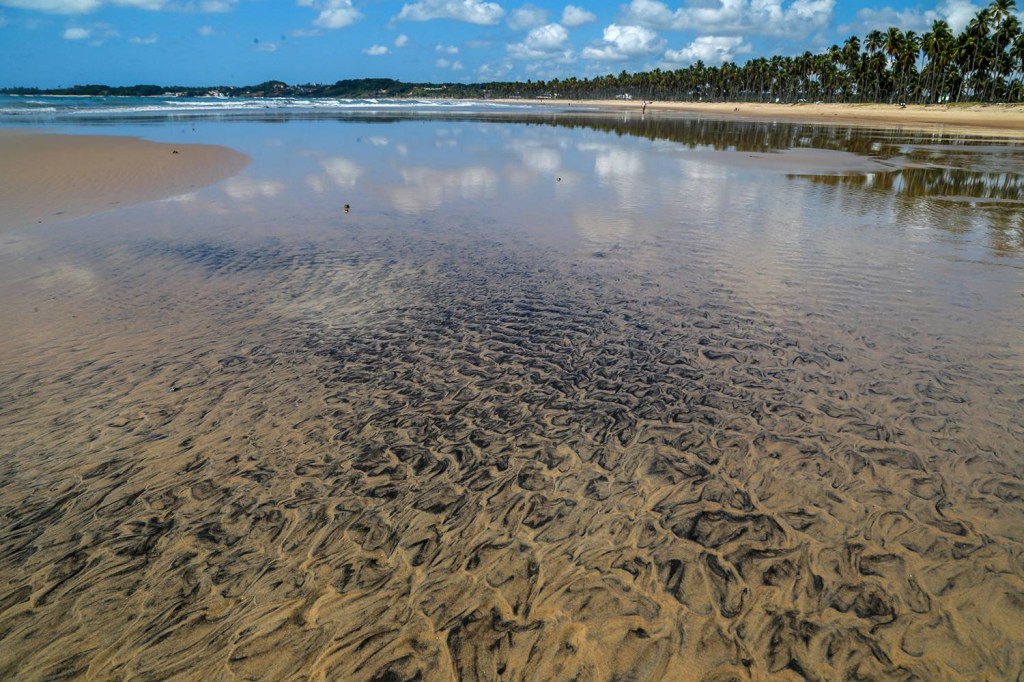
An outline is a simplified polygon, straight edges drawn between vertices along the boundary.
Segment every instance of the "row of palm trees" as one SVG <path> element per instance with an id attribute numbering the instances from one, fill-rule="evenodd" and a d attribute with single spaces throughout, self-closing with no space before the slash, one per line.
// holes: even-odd
<path id="1" fill-rule="evenodd" d="M 796 57 L 753 58 L 741 66 L 728 62 L 718 67 L 709 67 L 699 61 L 689 68 L 603 76 L 597 78 L 486 84 L 495 94 L 543 95 L 574 98 L 628 95 L 650 99 L 759 101 L 896 102 L 930 103 L 947 102 L 1024 102 L 1024 35 L 1015 0 L 995 0 L 979 11 L 958 36 L 945 21 L 935 21 L 930 30 L 922 35 L 892 27 L 886 31 L 874 30 L 862 40 L 855 35 L 821 53 L 806 52 Z"/>

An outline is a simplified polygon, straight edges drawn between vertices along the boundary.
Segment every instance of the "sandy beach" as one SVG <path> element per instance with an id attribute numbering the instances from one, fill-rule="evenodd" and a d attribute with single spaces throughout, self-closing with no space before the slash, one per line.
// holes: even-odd
<path id="1" fill-rule="evenodd" d="M 217 145 L 164 144 L 122 136 L 40 134 L 0 128 L 0 231 L 73 218 L 120 206 L 142 203 L 189 192 L 237 173 L 249 162 L 247 156 Z"/>
<path id="2" fill-rule="evenodd" d="M 648 101 L 646 112 L 676 112 L 744 120 L 786 121 L 828 124 L 878 125 L 908 129 L 952 132 L 958 130 L 978 132 L 1005 137 L 1024 137 L 1024 105 L 909 105 L 902 109 L 899 105 L 876 104 L 835 104 L 813 103 L 785 104 L 733 102 L 686 102 Z M 644 100 L 628 100 L 578 100 L 570 102 L 561 100 L 530 100 L 551 104 L 603 108 L 613 110 L 642 111 Z M 523 100 L 503 100 L 513 104 Z"/>
<path id="3" fill-rule="evenodd" d="M 18 680 L 596 680 L 1017 679 L 1024 668 L 1024 315 L 1020 303 L 1024 255 L 1019 144 L 930 133 L 756 125 L 729 110 L 708 121 L 664 115 L 655 103 L 645 116 L 545 115 L 531 118 L 342 116 L 320 120 L 200 120 L 188 146 L 142 142 L 129 122 L 110 126 L 111 136 L 0 135 L 4 226 L 81 216 L 40 229 L 9 229 L 0 241 L 0 442 L 0 678 Z M 171 117 L 159 139 L 178 136 L 181 121 Z"/>

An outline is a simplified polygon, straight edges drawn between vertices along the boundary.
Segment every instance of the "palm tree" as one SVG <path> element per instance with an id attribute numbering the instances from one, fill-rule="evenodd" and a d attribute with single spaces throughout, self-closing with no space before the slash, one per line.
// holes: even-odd
<path id="1" fill-rule="evenodd" d="M 929 64 L 925 68 L 928 73 L 928 85 L 929 95 L 932 101 L 941 101 L 943 97 L 948 97 L 950 93 L 947 88 L 947 73 L 949 66 L 953 61 L 956 44 L 956 40 L 948 24 L 943 20 L 933 22 L 932 29 L 922 37 L 921 47 Z"/>
<path id="2" fill-rule="evenodd" d="M 860 71 L 858 67 L 860 63 L 860 55 L 861 47 L 859 38 L 855 35 L 850 37 L 844 42 L 843 49 L 843 64 L 847 71 L 848 77 L 851 83 L 856 84 L 857 96 L 862 97 L 864 89 L 863 84 L 860 80 Z"/>
<path id="3" fill-rule="evenodd" d="M 999 85 L 1005 86 L 1005 80 L 1012 71 L 1012 62 L 1006 52 L 1006 47 L 1011 47 L 1021 28 L 1020 22 L 1015 15 L 1016 5 L 1016 0 L 994 0 L 987 9 L 995 30 L 993 36 L 993 66 L 996 73 L 1003 81 Z M 990 99 L 994 96 L 995 83 L 993 83 L 993 91 L 990 91 Z"/>
<path id="4" fill-rule="evenodd" d="M 867 35 L 865 45 L 867 52 L 863 66 L 866 72 L 874 72 L 875 78 L 874 98 L 877 99 L 880 93 L 880 80 L 881 74 L 872 67 L 877 67 L 878 61 L 878 55 L 880 55 L 885 42 L 885 34 L 878 30 L 874 30 Z"/>

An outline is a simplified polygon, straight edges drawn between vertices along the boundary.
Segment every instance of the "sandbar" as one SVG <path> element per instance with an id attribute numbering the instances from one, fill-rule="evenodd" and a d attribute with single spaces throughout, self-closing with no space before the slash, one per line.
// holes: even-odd
<path id="1" fill-rule="evenodd" d="M 740 119 L 768 121 L 781 120 L 805 123 L 871 125 L 940 132 L 972 132 L 1004 137 L 1024 137 L 1024 105 L 1017 104 L 909 105 L 901 107 L 897 104 L 757 103 L 733 102 L 697 102 L 647 101 L 646 112 L 678 112 Z M 552 104 L 620 110 L 643 111 L 644 99 L 626 100 L 541 100 Z M 523 100 L 506 100 L 511 103 Z"/>
<path id="2" fill-rule="evenodd" d="M 218 145 L 156 143 L 135 137 L 30 133 L 14 130 L 0 130 L 0 232 L 87 215 L 118 207 L 161 199 L 196 190 L 237 173 L 249 163 L 248 156 Z"/>

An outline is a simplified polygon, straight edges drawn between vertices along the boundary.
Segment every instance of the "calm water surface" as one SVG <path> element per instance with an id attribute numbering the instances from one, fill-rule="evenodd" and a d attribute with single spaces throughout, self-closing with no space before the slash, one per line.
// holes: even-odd
<path id="1" fill-rule="evenodd" d="M 161 141 L 222 143 L 249 154 L 254 162 L 238 177 L 169 200 L 0 236 L 0 435 L 0 677 L 394 679 L 1017 679 L 1024 664 L 1024 147 L 999 140 L 881 130 L 653 117 L 493 112 L 412 114 L 377 111 L 145 119 L 98 117 L 45 130 L 138 135 Z"/>

